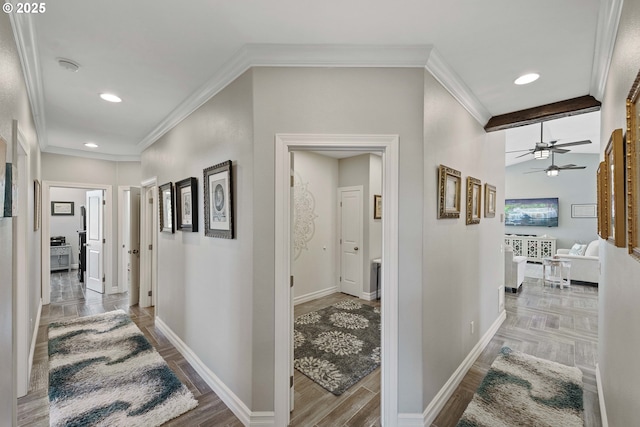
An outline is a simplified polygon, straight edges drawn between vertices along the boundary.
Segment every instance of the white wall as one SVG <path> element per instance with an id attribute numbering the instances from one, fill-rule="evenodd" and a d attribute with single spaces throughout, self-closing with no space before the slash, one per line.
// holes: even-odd
<path id="1" fill-rule="evenodd" d="M 530 234 L 539 235 L 546 234 L 556 238 L 557 248 L 570 248 L 575 242 L 587 244 L 597 238 L 597 218 L 571 218 L 572 204 L 595 204 L 597 200 L 595 176 L 600 161 L 598 154 L 581 154 L 567 153 L 556 156 L 555 160 L 557 165 L 574 164 L 587 167 L 586 169 L 565 171 L 561 171 L 557 177 L 548 177 L 544 172 L 534 173 L 528 173 L 534 168 L 544 168 L 551 164 L 550 160 L 531 160 L 507 167 L 505 179 L 505 199 L 524 198 L 559 197 L 559 227 L 539 227 L 505 226 L 505 234 Z"/>
<path id="2" fill-rule="evenodd" d="M 82 231 L 82 217 L 80 208 L 86 204 L 86 190 L 82 189 L 52 187 L 50 191 L 51 201 L 74 202 L 74 216 L 69 216 L 51 215 L 51 210 L 50 206 L 45 208 L 44 214 L 50 215 L 50 237 L 57 236 L 64 236 L 66 239 L 66 244 L 71 245 L 71 264 L 77 269 L 79 250 L 79 240 L 78 231 Z"/>
<path id="3" fill-rule="evenodd" d="M 640 400 L 640 365 L 637 360 L 640 353 L 640 311 L 637 304 L 640 299 L 640 263 L 629 255 L 626 248 L 617 248 L 605 241 L 601 241 L 600 252 L 602 269 L 599 287 L 598 361 L 600 370 L 609 426 L 628 426 L 637 424 L 637 407 Z M 625 100 L 640 66 L 640 2 L 624 1 L 615 48 L 610 68 L 601 110 L 601 141 L 608 141 L 613 130 L 621 127 L 626 133 L 626 119 Z"/>
<path id="4" fill-rule="evenodd" d="M 335 291 L 337 286 L 336 279 L 337 257 L 336 242 L 337 231 L 336 226 L 338 174 L 338 160 L 315 153 L 301 151 L 294 153 L 294 168 L 297 175 L 295 179 L 300 179 L 307 193 L 307 197 L 311 197 L 313 201 L 313 220 L 313 233 L 309 233 L 310 240 L 306 242 L 306 247 L 299 251 L 299 255 L 292 264 L 292 273 L 295 277 L 294 296 L 296 301 L 306 300 L 321 292 Z"/>

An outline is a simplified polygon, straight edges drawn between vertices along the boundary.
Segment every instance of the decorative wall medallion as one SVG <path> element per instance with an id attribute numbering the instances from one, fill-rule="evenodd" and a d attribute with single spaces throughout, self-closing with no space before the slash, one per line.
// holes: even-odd
<path id="1" fill-rule="evenodd" d="M 299 257 L 303 249 L 308 250 L 307 244 L 313 238 L 315 231 L 315 219 L 317 216 L 314 211 L 315 207 L 315 200 L 313 195 L 308 189 L 308 183 L 304 183 L 296 170 L 294 178 L 294 210 L 293 214 L 294 232 L 294 260 Z"/>

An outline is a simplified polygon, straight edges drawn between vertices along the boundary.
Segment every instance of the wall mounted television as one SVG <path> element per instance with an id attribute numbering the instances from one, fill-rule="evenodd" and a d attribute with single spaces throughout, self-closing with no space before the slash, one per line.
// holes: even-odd
<path id="1" fill-rule="evenodd" d="M 558 227 L 558 217 L 559 207 L 558 198 L 532 198 L 528 199 L 505 199 L 505 225 L 510 226 L 529 226 L 552 227 Z"/>

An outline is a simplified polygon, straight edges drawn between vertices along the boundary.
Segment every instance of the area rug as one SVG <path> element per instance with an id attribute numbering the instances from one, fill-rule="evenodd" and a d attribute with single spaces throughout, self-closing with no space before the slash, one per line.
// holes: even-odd
<path id="1" fill-rule="evenodd" d="M 457 427 L 470 427 L 529 426 L 544 427 L 561 426 L 566 427 L 583 426 L 583 396 L 582 373 L 577 367 L 571 367 L 541 359 L 503 347 L 501 353 L 491 366 L 490 370 L 479 387 L 459 422 Z"/>
<path id="2" fill-rule="evenodd" d="M 124 311 L 119 310 L 102 314 L 49 324 L 49 380 L 50 426 L 158 426 L 199 405 L 192 394 L 180 381 L 134 323 Z"/>
<path id="3" fill-rule="evenodd" d="M 329 307 L 302 315 L 296 318 L 294 324 L 294 367 L 299 371 L 335 395 L 341 394 L 380 365 L 380 310 L 356 300 L 344 300 Z"/>

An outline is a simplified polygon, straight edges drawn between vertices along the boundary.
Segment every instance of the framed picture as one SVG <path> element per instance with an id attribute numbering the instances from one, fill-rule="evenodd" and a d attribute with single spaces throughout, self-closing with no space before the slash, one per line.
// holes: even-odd
<path id="1" fill-rule="evenodd" d="M 489 184 L 485 184 L 485 200 L 484 205 L 485 209 L 485 218 L 491 218 L 495 217 L 496 211 L 496 187 Z"/>
<path id="2" fill-rule="evenodd" d="M 616 129 L 613 132 L 605 150 L 605 160 L 607 168 L 607 195 L 608 241 L 619 247 L 626 247 L 625 224 L 625 209 L 626 211 L 624 190 L 625 178 L 625 163 L 624 142 L 622 129 Z"/>
<path id="3" fill-rule="evenodd" d="M 382 196 L 380 195 L 374 195 L 373 217 L 375 219 L 381 219 L 382 213 Z"/>
<path id="4" fill-rule="evenodd" d="M 606 239 L 608 238 L 608 221 L 607 214 L 608 210 L 607 201 L 608 200 L 607 193 L 607 172 L 606 161 L 601 161 L 597 170 L 597 207 L 598 219 L 597 226 L 598 234 L 601 238 Z"/>
<path id="5" fill-rule="evenodd" d="M 571 218 L 597 218 L 597 204 L 571 204 Z"/>
<path id="6" fill-rule="evenodd" d="M 466 210 L 466 224 L 468 225 L 480 223 L 482 204 L 481 206 L 482 185 L 480 180 L 469 176 L 467 179 L 467 187 Z"/>
<path id="7" fill-rule="evenodd" d="M 628 251 L 635 258 L 640 261 L 640 128 L 640 110 L 638 103 L 640 96 L 640 71 L 639 71 L 631 88 L 626 101 L 627 113 L 627 150 L 626 157 L 627 179 L 627 206 L 628 218 L 627 222 L 628 234 Z"/>
<path id="8" fill-rule="evenodd" d="M 74 216 L 74 202 L 60 201 L 51 201 L 51 216 Z"/>
<path id="9" fill-rule="evenodd" d="M 231 239 L 234 238 L 233 209 L 232 163 L 230 159 L 227 161 L 204 169 L 204 204 L 205 226 L 205 235 L 211 237 L 215 237 Z"/>
<path id="10" fill-rule="evenodd" d="M 441 164 L 438 169 L 438 181 L 439 185 L 438 198 L 438 219 L 449 218 L 460 218 L 461 188 L 461 172 Z"/>
<path id="11" fill-rule="evenodd" d="M 176 198 L 176 226 L 177 230 L 189 232 L 198 232 L 198 213 L 197 180 L 194 176 L 180 181 L 176 182 L 175 186 Z"/>
<path id="12" fill-rule="evenodd" d="M 159 186 L 159 207 L 160 231 L 162 232 L 175 233 L 174 224 L 174 214 L 173 193 L 174 191 L 172 182 L 170 182 Z"/>
<path id="13" fill-rule="evenodd" d="M 35 179 L 34 182 L 34 231 L 38 231 L 40 229 L 41 221 L 41 185 L 39 180 Z"/>

